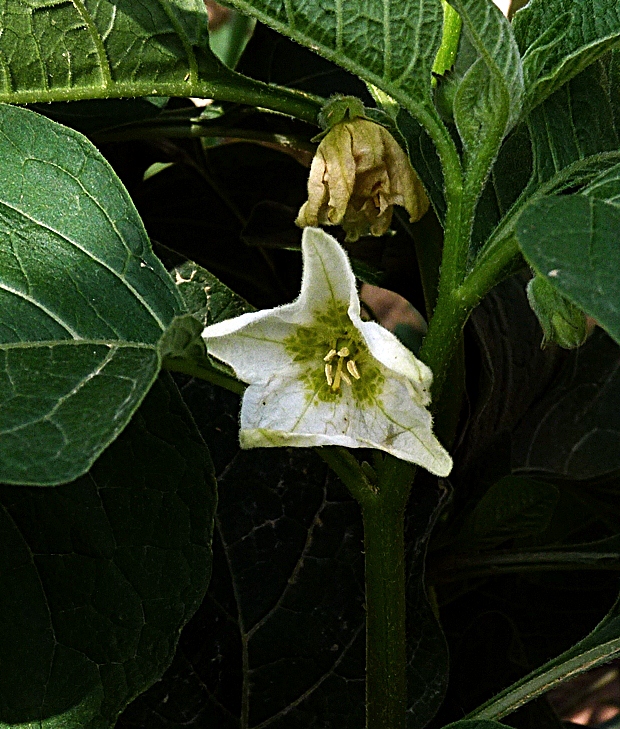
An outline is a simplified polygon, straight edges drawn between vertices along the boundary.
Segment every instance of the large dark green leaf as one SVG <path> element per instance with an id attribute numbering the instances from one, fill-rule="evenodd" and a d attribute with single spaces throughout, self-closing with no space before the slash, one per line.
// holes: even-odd
<path id="1" fill-rule="evenodd" d="M 615 0 L 533 0 L 521 11 L 516 14 L 513 24 L 515 34 L 523 56 L 523 64 L 528 108 L 532 109 L 618 43 L 620 36 L 620 7 Z"/>
<path id="2" fill-rule="evenodd" d="M 82 2 L 58 3 L 47 0 L 3 0 L 0 7 L 0 101 L 18 103 L 159 95 L 164 96 L 194 96 L 236 99 L 239 95 L 269 104 L 268 98 L 285 98 L 294 105 L 298 102 L 301 115 L 313 118 L 314 102 L 296 96 L 285 89 L 277 90 L 232 72 L 218 60 L 209 47 L 207 10 L 203 0 L 154 0 L 148 4 L 128 0 L 86 0 Z"/>
<path id="3" fill-rule="evenodd" d="M 616 341 L 620 342 L 620 311 L 618 305 L 620 298 L 620 250 L 617 243 L 620 226 L 620 208 L 607 202 L 582 195 L 545 198 L 531 205 L 521 216 L 517 225 L 517 236 L 520 247 L 529 263 L 563 295 L 596 320 Z"/>
<path id="4" fill-rule="evenodd" d="M 119 728 L 171 729 L 190 724 L 221 729 L 262 726 L 277 729 L 299 729 L 331 725 L 349 729 L 364 727 L 364 616 L 362 527 L 358 506 L 315 454 L 303 449 L 239 451 L 237 409 L 234 396 L 196 381 L 182 390 L 214 455 L 220 498 L 214 545 L 214 573 L 206 600 L 183 634 L 175 661 L 161 682 L 134 703 L 120 720 Z M 419 729 L 433 716 L 444 694 L 448 658 L 443 638 L 425 596 L 422 575 L 424 549 L 441 500 L 434 484 L 419 485 L 411 511 L 411 566 L 408 593 L 411 623 L 410 694 L 410 728 Z"/>
<path id="5" fill-rule="evenodd" d="M 183 305 L 171 279 L 153 253 L 141 221 L 125 189 L 104 159 L 84 137 L 28 110 L 2 105 L 0 109 L 0 156 L 4 168 L 0 194 L 0 481 L 38 485 L 69 481 L 85 472 L 105 447 L 120 433 L 157 376 L 159 364 L 158 342 Z"/>
<path id="6" fill-rule="evenodd" d="M 215 504 L 215 484 L 209 454 L 170 376 L 163 376 L 154 386 L 128 427 L 92 468 L 89 474 L 67 485 L 46 489 L 0 486 L 0 725 L 5 728 L 28 725 L 49 729 L 103 729 L 114 725 L 116 717 L 126 704 L 160 677 L 172 659 L 180 630 L 199 605 L 207 585 L 211 563 L 210 545 Z"/>
<path id="7" fill-rule="evenodd" d="M 293 0 L 283 3 L 278 0 L 232 0 L 231 4 L 296 41 L 311 48 L 349 71 L 374 84 L 413 110 L 425 105 L 430 108 L 431 70 L 441 39 L 443 12 L 439 0 L 426 0 L 422 2 L 392 0 L 365 2 L 354 0 L 345 6 L 336 0 L 323 4 Z"/>

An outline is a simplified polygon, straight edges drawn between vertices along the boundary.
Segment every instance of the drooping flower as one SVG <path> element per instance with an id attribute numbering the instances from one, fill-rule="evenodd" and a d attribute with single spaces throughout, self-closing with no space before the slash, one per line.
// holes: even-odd
<path id="1" fill-rule="evenodd" d="M 412 222 L 421 218 L 428 210 L 429 202 L 423 187 L 406 154 L 386 128 L 360 116 L 336 124 L 329 130 L 320 143 L 312 162 L 308 183 L 308 199 L 299 212 L 296 222 L 300 227 L 324 225 L 341 225 L 346 233 L 346 241 L 353 242 L 363 235 L 381 236 L 387 231 L 391 222 L 394 204 L 406 208 Z"/>
<path id="2" fill-rule="evenodd" d="M 301 294 L 293 303 L 272 309 L 249 313 L 207 327 L 203 333 L 209 354 L 231 366 L 240 380 L 249 383 L 242 400 L 240 442 L 242 447 L 339 445 L 352 448 L 365 447 L 380 449 L 404 460 L 419 464 L 435 474 L 445 476 L 451 471 L 451 458 L 432 433 L 432 419 L 427 409 L 432 372 L 393 336 L 376 322 L 362 322 L 355 280 L 348 257 L 338 242 L 320 229 L 306 228 L 302 236 L 303 272 Z"/>

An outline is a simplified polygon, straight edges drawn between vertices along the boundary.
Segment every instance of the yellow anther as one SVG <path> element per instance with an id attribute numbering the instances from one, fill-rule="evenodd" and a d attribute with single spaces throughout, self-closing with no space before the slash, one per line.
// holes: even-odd
<path id="1" fill-rule="evenodd" d="M 336 372 L 333 380 L 332 389 L 334 392 L 338 391 L 342 377 L 343 365 L 344 360 L 341 357 L 338 361 Z"/>
<path id="2" fill-rule="evenodd" d="M 326 362 L 330 362 L 334 357 L 337 353 L 336 349 L 332 348 L 324 358 L 325 363 Z"/>
<path id="3" fill-rule="evenodd" d="M 347 385 L 352 386 L 352 383 L 348 376 L 343 369 L 340 374 L 342 379 Z"/>
<path id="4" fill-rule="evenodd" d="M 354 378 L 358 380 L 360 379 L 360 375 L 355 362 L 354 360 L 348 360 L 347 363 L 347 369 L 348 371 Z"/>
<path id="5" fill-rule="evenodd" d="M 331 387 L 333 383 L 332 365 L 328 363 L 325 366 L 325 376 L 329 387 Z"/>
<path id="6" fill-rule="evenodd" d="M 350 353 L 349 349 L 346 346 L 342 348 L 337 352 L 338 356 L 343 358 L 348 357 Z"/>

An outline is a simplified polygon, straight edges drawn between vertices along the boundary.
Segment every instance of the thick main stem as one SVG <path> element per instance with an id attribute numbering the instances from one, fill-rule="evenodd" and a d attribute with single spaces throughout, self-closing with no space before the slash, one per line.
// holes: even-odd
<path id="1" fill-rule="evenodd" d="M 366 729 L 405 729 L 407 688 L 406 683 L 406 629 L 404 530 L 404 511 L 406 499 L 383 491 L 362 504 L 364 529 L 366 589 L 366 684 L 367 718 Z"/>

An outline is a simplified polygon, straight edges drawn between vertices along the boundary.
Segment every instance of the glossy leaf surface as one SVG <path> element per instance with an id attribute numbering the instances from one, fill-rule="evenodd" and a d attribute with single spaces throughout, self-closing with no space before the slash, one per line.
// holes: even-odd
<path id="1" fill-rule="evenodd" d="M 109 165 L 84 137 L 38 115 L 19 108 L 0 106 L 0 155 L 5 173 L 0 194 L 0 481 L 43 485 L 68 481 L 84 473 L 100 453 L 122 430 L 157 376 L 159 366 L 158 342 L 175 315 L 183 311 L 183 304 L 168 274 L 152 252 L 144 227 L 127 193 Z"/>

